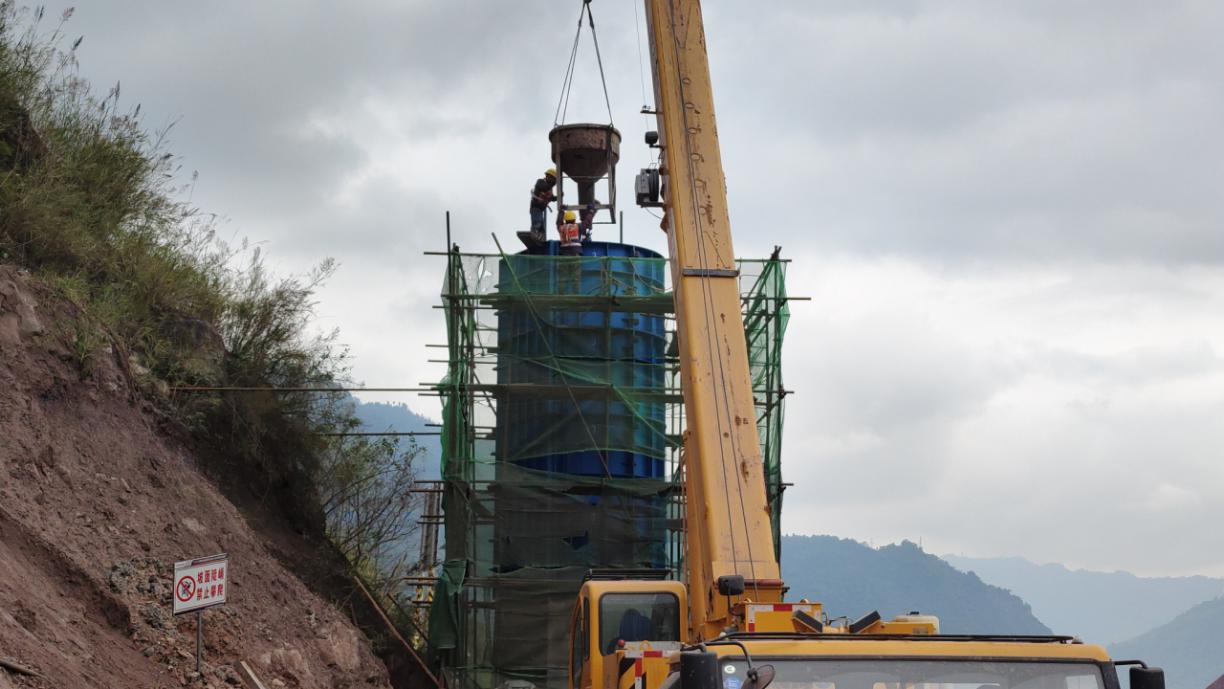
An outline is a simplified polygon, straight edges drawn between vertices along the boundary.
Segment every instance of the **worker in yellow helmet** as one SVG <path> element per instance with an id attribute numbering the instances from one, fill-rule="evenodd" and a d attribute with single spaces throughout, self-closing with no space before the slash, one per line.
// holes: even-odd
<path id="1" fill-rule="evenodd" d="M 532 190 L 530 206 L 531 228 L 531 233 L 537 240 L 542 242 L 546 240 L 546 221 L 545 216 L 551 202 L 556 199 L 553 189 L 557 182 L 557 172 L 555 168 L 549 168 L 545 172 L 543 177 L 537 180 Z"/>
<path id="2" fill-rule="evenodd" d="M 560 237 L 560 254 L 570 256 L 580 256 L 582 252 L 581 229 L 574 211 L 564 211 L 564 222 L 558 225 L 558 229 Z"/>

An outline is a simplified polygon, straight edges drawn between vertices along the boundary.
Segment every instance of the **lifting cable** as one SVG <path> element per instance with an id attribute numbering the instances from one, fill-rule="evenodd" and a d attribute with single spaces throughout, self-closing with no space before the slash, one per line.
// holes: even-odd
<path id="1" fill-rule="evenodd" d="M 635 21 L 635 30 L 637 41 L 637 49 L 639 60 L 639 72 L 643 110 L 646 110 L 649 104 L 647 100 L 644 60 L 641 41 L 640 15 L 641 3 L 637 0 L 630 0 L 634 7 Z M 643 111 L 643 117 L 645 118 L 649 116 Z"/>
<path id="2" fill-rule="evenodd" d="M 609 118 L 609 125 L 613 123 L 612 111 L 610 101 L 593 15 L 590 6 L 591 0 L 583 0 L 577 23 L 577 28 L 567 66 L 554 118 L 554 127 L 564 123 L 567 115 L 569 98 L 572 88 L 578 49 L 583 26 L 583 17 L 587 18 L 595 50 L 599 72 Z"/>

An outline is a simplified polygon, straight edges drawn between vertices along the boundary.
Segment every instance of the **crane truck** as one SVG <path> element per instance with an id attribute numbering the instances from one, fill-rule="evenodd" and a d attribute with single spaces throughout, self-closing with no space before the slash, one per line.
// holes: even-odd
<path id="1" fill-rule="evenodd" d="M 658 168 L 644 170 L 635 182 L 638 202 L 663 207 L 670 254 L 686 426 L 681 464 L 686 508 L 682 581 L 630 573 L 593 572 L 582 586 L 571 617 L 569 689 L 760 689 L 1119 689 L 1117 666 L 1130 665 L 1129 689 L 1164 689 L 1164 673 L 1139 661 L 1112 661 L 1104 648 L 1064 636 L 940 635 L 938 618 L 915 613 L 886 620 L 874 611 L 856 619 L 831 617 L 816 601 L 783 602 L 785 589 L 773 546 L 747 356 L 700 0 L 645 0 L 658 131 L 647 134 L 647 142 L 661 151 Z"/>

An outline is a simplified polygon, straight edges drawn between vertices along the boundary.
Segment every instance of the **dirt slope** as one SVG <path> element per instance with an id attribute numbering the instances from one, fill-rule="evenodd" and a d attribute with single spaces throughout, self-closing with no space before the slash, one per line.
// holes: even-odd
<path id="1" fill-rule="evenodd" d="M 271 687 L 389 687 L 386 670 L 369 649 L 365 637 L 332 607 L 310 592 L 272 554 L 273 545 L 254 530 L 196 467 L 187 449 L 158 431 L 153 410 L 131 395 L 131 368 L 106 345 L 84 351 L 75 307 L 13 267 L 0 265 L 0 656 L 37 670 L 40 679 L 0 671 L 0 687 L 221 687 L 239 683 L 232 667 L 246 659 Z M 223 551 L 231 554 L 230 605 L 206 612 L 204 676 L 194 676 L 194 618 L 170 616 L 170 578 L 174 561 Z"/>

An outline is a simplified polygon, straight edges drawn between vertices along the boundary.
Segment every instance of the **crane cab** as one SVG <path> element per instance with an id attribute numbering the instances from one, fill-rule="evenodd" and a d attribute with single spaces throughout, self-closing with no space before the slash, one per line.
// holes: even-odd
<path id="1" fill-rule="evenodd" d="M 609 685 L 606 681 L 622 674 L 616 654 L 629 646 L 637 653 L 652 653 L 652 649 L 677 649 L 686 632 L 687 620 L 687 592 L 682 582 L 663 580 L 588 580 L 583 584 L 572 613 L 568 689 L 591 689 L 595 687 L 615 686 L 615 680 Z"/>

